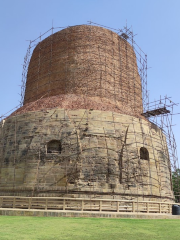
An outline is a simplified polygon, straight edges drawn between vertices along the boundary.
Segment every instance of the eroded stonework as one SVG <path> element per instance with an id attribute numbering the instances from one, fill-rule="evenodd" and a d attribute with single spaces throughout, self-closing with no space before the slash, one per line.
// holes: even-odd
<path id="1" fill-rule="evenodd" d="M 30 112 L 10 117 L 3 122 L 0 129 L 0 159 L 1 163 L 0 182 L 0 191 L 1 195 L 46 196 L 94 197 L 99 198 L 132 199 L 153 200 L 169 201 L 173 199 L 173 195 L 171 187 L 170 165 L 167 146 L 165 137 L 161 130 L 154 125 L 147 121 L 139 118 L 108 111 L 103 111 L 82 109 L 76 110 L 53 109 L 42 111 Z M 60 150 L 53 152 L 47 150 L 48 143 L 53 140 L 59 141 L 61 145 Z M 143 147 L 147 148 L 149 155 L 149 160 L 140 158 L 140 149 Z"/>

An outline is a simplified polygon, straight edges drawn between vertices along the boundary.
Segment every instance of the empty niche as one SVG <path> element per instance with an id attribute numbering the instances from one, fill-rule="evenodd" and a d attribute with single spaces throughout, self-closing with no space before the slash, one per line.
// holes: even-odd
<path id="1" fill-rule="evenodd" d="M 61 153 L 61 141 L 57 140 L 52 140 L 48 142 L 47 145 L 47 153 Z"/>
<path id="2" fill-rule="evenodd" d="M 140 150 L 140 159 L 147 160 L 149 160 L 149 154 L 148 150 L 144 147 L 141 147 Z"/>

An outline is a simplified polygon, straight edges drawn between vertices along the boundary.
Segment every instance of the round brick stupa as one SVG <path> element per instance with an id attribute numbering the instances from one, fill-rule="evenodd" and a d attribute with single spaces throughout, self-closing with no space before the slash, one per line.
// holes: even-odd
<path id="1" fill-rule="evenodd" d="M 4 121 L 0 129 L 0 155 L 1 167 L 0 190 L 1 195 L 44 196 L 50 196 L 119 199 L 161 201 L 173 201 L 173 195 L 171 187 L 170 161 L 165 136 L 161 130 L 142 116 L 143 109 L 141 80 L 138 71 L 135 52 L 133 48 L 126 39 L 116 33 L 104 28 L 90 25 L 80 25 L 67 28 L 51 35 L 36 45 L 29 64 L 24 101 L 24 105 Z"/>

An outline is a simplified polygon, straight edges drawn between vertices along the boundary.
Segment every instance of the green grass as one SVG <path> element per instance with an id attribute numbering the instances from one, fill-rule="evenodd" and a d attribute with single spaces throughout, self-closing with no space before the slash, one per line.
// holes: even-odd
<path id="1" fill-rule="evenodd" d="M 161 239 L 164 240 L 180 240 L 180 220 L 172 219 L 174 220 L 150 220 L 128 219 L 110 219 L 88 218 L 70 218 L 42 217 L 22 217 L 4 216 L 0 216 L 0 240 L 35 240 L 57 240 L 61 239 L 66 240 L 66 239 L 81 240 L 130 240 L 157 240 Z"/>

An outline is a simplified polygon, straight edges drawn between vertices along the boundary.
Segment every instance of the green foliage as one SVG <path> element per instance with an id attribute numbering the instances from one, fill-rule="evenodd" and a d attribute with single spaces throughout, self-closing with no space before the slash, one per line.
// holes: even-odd
<path id="1" fill-rule="evenodd" d="M 180 169 L 178 169 L 174 172 L 172 172 L 172 177 L 173 189 L 175 197 L 175 201 L 179 203 L 180 203 Z"/>
<path id="2" fill-rule="evenodd" d="M 130 240 L 134 239 L 143 240 L 179 240 L 180 226 L 179 219 L 167 219 L 159 220 L 155 219 L 150 220 L 136 219 L 120 219 L 86 218 L 76 218 L 36 217 L 20 217 L 4 216 L 0 216 L 0 239 L 3 240 L 62 240 L 60 239 L 66 240 L 107 240 L 111 239 L 116 240 Z"/>

